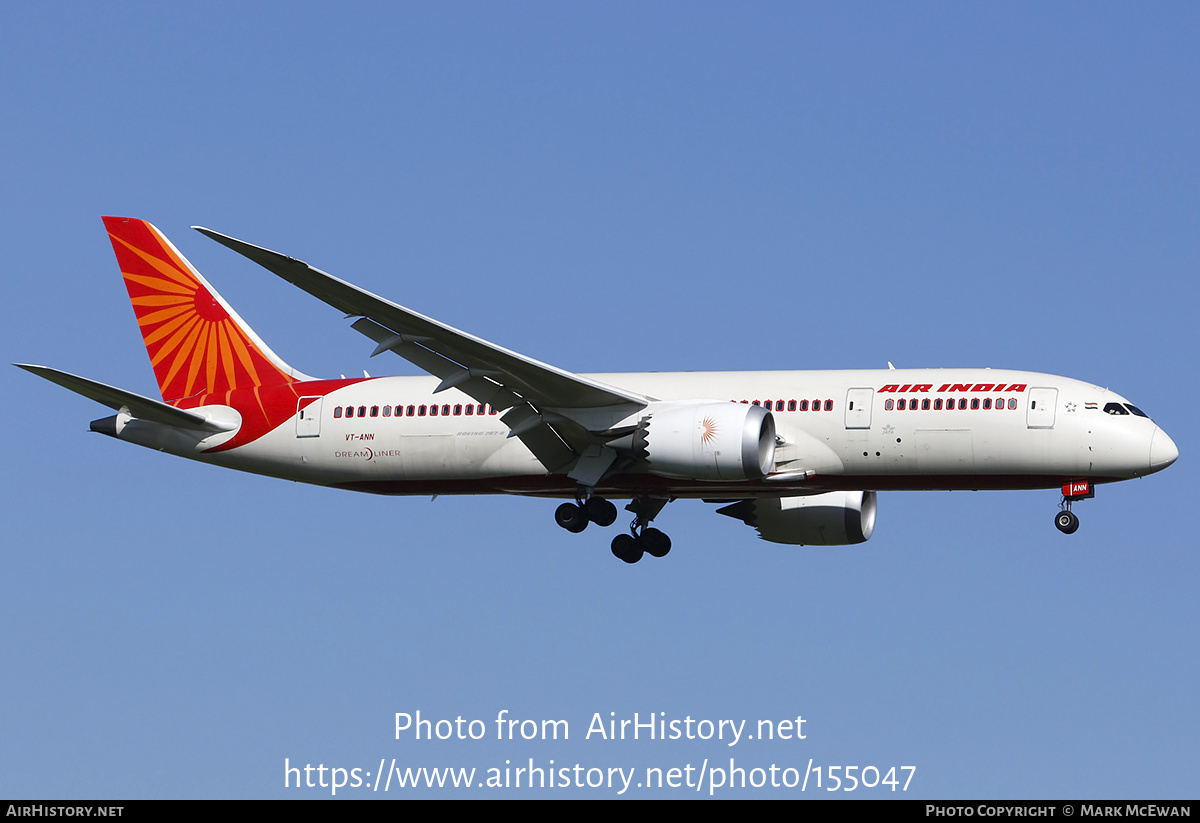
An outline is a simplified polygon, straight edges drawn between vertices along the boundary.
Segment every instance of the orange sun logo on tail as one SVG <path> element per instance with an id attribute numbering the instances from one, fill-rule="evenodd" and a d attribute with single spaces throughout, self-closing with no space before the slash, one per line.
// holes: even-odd
<path id="1" fill-rule="evenodd" d="M 294 382 L 288 368 L 245 326 L 178 251 L 149 222 L 106 216 L 105 221 L 164 401 L 175 401 L 201 393 L 222 393 L 238 389 Z"/>

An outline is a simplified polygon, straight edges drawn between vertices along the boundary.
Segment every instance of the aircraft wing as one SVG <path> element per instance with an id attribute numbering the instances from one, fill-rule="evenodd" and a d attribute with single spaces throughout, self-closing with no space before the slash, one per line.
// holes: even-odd
<path id="1" fill-rule="evenodd" d="M 509 409 L 502 419 L 510 429 L 510 436 L 520 437 L 550 472 L 570 467 L 584 452 L 602 442 L 568 416 L 570 411 L 626 407 L 630 413 L 649 404 L 653 399 L 577 375 L 527 357 L 451 327 L 357 287 L 294 258 L 197 226 L 195 230 L 257 263 L 347 315 L 362 317 L 351 326 L 378 344 L 372 356 L 390 350 L 443 380 L 436 391 L 456 388 L 480 402 L 501 410 Z"/>
<path id="2" fill-rule="evenodd" d="M 223 422 L 217 421 L 198 413 L 186 410 L 121 389 L 45 366 L 26 364 L 13 364 L 21 368 L 117 411 L 126 411 L 136 418 L 171 426 L 216 432 L 230 430 L 230 426 Z"/>

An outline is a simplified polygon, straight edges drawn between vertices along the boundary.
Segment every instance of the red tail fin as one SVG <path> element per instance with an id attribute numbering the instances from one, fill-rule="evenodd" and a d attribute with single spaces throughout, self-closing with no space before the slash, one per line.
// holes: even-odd
<path id="1" fill-rule="evenodd" d="M 103 217 L 138 320 L 163 399 L 175 401 L 201 393 L 221 393 L 231 390 L 283 384 L 306 379 L 276 356 L 161 233 L 148 222 L 127 218 Z"/>

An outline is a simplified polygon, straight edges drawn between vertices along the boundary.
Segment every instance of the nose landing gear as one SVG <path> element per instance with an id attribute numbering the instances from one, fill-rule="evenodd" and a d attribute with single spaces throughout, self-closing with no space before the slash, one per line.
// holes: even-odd
<path id="1" fill-rule="evenodd" d="M 1087 479 L 1065 483 L 1062 488 L 1063 495 L 1061 505 L 1062 509 L 1055 517 L 1055 527 L 1064 534 L 1073 534 L 1079 527 L 1079 518 L 1070 510 L 1073 501 L 1095 497 L 1094 487 Z"/>

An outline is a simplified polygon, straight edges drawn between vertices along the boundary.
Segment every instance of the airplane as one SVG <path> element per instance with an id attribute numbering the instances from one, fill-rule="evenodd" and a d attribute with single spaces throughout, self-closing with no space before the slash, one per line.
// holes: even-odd
<path id="1" fill-rule="evenodd" d="M 873 536 L 880 490 L 1060 489 L 1062 496 L 1055 526 L 1068 535 L 1080 527 L 1071 503 L 1094 496 L 1096 485 L 1145 476 L 1170 466 L 1179 457 L 1175 443 L 1143 411 L 1104 387 L 1073 379 L 1031 372 L 970 368 L 682 373 L 573 374 L 506 349 L 412 311 L 285 255 L 203 228 L 196 229 L 356 320 L 350 326 L 376 344 L 372 357 L 389 351 L 416 365 L 430 376 L 318 379 L 296 371 L 271 350 L 157 228 L 141 219 L 103 217 L 159 386 L 161 401 L 45 366 L 14 364 L 117 412 L 91 423 L 92 430 L 121 440 L 232 469 L 328 487 L 387 495 L 510 494 L 566 499 L 554 512 L 557 524 L 571 533 L 612 525 L 620 515 L 612 499 L 629 500 L 630 527 L 611 541 L 612 554 L 628 563 L 670 552 L 670 537 L 650 525 L 670 500 L 697 497 L 756 530 L 762 540 L 789 545 L 854 545 Z"/>

